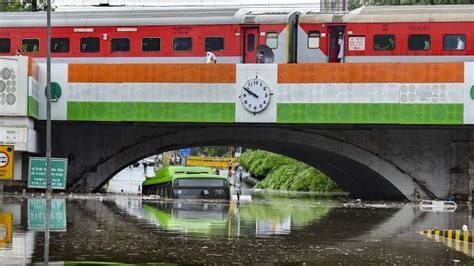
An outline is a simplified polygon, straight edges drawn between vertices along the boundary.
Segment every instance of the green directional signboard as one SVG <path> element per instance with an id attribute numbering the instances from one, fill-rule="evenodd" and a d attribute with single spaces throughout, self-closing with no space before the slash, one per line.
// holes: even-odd
<path id="1" fill-rule="evenodd" d="M 45 230 L 46 220 L 46 199 L 42 198 L 28 198 L 28 230 Z M 50 230 L 55 231 L 66 231 L 66 208 L 65 199 L 51 199 L 50 227 Z"/>
<path id="2" fill-rule="evenodd" d="M 28 188 L 39 188 L 46 189 L 46 174 L 47 170 L 46 163 L 46 158 L 42 157 L 30 157 L 29 162 Z M 52 181 L 52 189 L 59 189 L 63 190 L 66 188 L 67 174 L 67 159 L 57 158 L 53 158 L 52 161 L 51 175 Z"/>

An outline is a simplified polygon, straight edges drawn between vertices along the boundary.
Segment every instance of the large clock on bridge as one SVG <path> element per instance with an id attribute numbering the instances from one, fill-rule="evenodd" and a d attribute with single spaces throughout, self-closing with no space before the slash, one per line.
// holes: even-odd
<path id="1" fill-rule="evenodd" d="M 256 76 L 256 77 L 247 81 L 242 87 L 241 92 L 239 96 L 241 102 L 243 106 L 246 110 L 255 114 L 263 111 L 269 105 L 271 98 L 272 94 L 270 88 L 266 82 Z"/>

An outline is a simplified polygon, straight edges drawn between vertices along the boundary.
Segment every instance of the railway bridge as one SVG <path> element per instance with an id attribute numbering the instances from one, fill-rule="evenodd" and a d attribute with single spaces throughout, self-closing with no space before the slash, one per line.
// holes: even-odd
<path id="1" fill-rule="evenodd" d="M 445 198 L 451 194 L 462 200 L 471 200 L 474 182 L 474 63 L 353 63 L 331 64 L 203 64 L 75 63 L 54 59 L 52 66 L 53 95 L 52 112 L 52 135 L 53 157 L 69 158 L 67 191 L 91 192 L 97 190 L 116 173 L 134 161 L 159 152 L 185 147 L 208 145 L 237 145 L 263 149 L 286 155 L 305 162 L 321 170 L 354 196 L 369 199 L 409 199 Z M 1 128 L 0 141 L 15 144 L 15 180 L 27 181 L 27 157 L 44 155 L 45 121 L 45 80 L 46 67 L 44 61 L 19 56 L 0 58 L 1 81 L 5 84 L 0 101 Z"/>

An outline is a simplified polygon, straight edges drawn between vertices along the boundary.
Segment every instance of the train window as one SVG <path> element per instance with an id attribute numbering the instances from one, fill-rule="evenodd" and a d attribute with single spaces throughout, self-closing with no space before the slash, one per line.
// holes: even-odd
<path id="1" fill-rule="evenodd" d="M 466 38 L 464 34 L 447 34 L 449 35 L 444 35 L 444 40 L 443 44 L 444 50 L 464 50 L 465 48 Z"/>
<path id="2" fill-rule="evenodd" d="M 192 38 L 190 37 L 179 37 L 173 39 L 173 51 L 191 51 L 192 49 Z"/>
<path id="3" fill-rule="evenodd" d="M 11 43 L 10 39 L 6 38 L 0 38 L 0 53 L 9 53 L 11 49 Z"/>
<path id="4" fill-rule="evenodd" d="M 39 39 L 23 39 L 22 42 L 22 51 L 28 53 L 38 53 L 39 51 Z"/>
<path id="5" fill-rule="evenodd" d="M 254 50 L 255 48 L 255 35 L 253 33 L 249 33 L 251 34 L 248 34 L 247 39 L 247 50 L 250 52 Z"/>
<path id="6" fill-rule="evenodd" d="M 111 42 L 111 51 L 114 52 L 128 52 L 130 49 L 130 40 L 127 38 L 113 38 Z"/>
<path id="7" fill-rule="evenodd" d="M 52 38 L 51 41 L 51 52 L 54 53 L 65 53 L 69 52 L 70 47 L 70 43 L 69 38 Z"/>
<path id="8" fill-rule="evenodd" d="M 161 47 L 161 39 L 159 38 L 143 38 L 142 41 L 142 51 L 151 52 L 156 51 L 160 51 Z"/>
<path id="9" fill-rule="evenodd" d="M 224 49 L 224 37 L 205 37 L 205 50 L 208 51 L 223 51 Z"/>
<path id="10" fill-rule="evenodd" d="M 269 48 L 273 49 L 277 49 L 278 47 L 278 34 L 275 32 L 269 32 L 267 33 L 266 34 L 266 44 Z"/>
<path id="11" fill-rule="evenodd" d="M 430 50 L 430 35 L 422 34 L 418 35 L 409 35 L 408 40 L 408 49 L 411 50 Z"/>
<path id="12" fill-rule="evenodd" d="M 395 35 L 374 35 L 373 44 L 373 49 L 377 51 L 390 51 L 395 49 Z"/>
<path id="13" fill-rule="evenodd" d="M 315 31 L 313 32 L 309 32 L 308 37 L 308 48 L 313 49 L 319 49 L 320 47 L 320 33 L 319 31 Z"/>
<path id="14" fill-rule="evenodd" d="M 95 53 L 100 51 L 100 40 L 99 38 L 91 37 L 89 38 L 81 38 L 81 44 L 80 51 L 84 53 Z"/>

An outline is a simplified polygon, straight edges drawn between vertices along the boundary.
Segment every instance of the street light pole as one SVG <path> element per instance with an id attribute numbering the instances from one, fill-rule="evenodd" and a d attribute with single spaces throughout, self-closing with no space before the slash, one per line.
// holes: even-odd
<path id="1" fill-rule="evenodd" d="M 46 197 L 51 198 L 52 189 L 51 185 L 52 181 L 51 174 L 51 0 L 47 0 L 47 56 L 46 91 L 47 102 L 46 107 L 46 150 L 47 172 L 47 178 Z"/>

